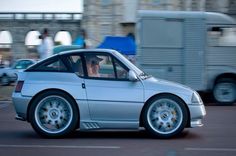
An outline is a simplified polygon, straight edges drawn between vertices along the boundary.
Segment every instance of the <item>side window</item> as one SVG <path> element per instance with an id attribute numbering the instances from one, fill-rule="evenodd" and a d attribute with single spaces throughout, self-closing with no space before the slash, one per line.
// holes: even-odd
<path id="1" fill-rule="evenodd" d="M 108 55 L 99 54 L 95 54 L 89 53 L 90 54 L 85 54 L 86 67 L 87 71 L 88 77 L 92 77 L 106 79 L 113 79 L 117 78 L 115 76 L 114 68 L 111 57 Z"/>
<path id="2" fill-rule="evenodd" d="M 126 80 L 128 79 L 128 71 L 127 67 L 126 67 L 115 59 L 114 60 L 114 61 L 116 72 L 117 79 Z"/>
<path id="3" fill-rule="evenodd" d="M 69 60 L 72 66 L 73 71 L 79 76 L 83 76 L 82 77 L 84 76 L 84 72 L 83 69 L 81 56 L 77 55 L 71 55 L 70 57 L 69 55 Z"/>
<path id="4" fill-rule="evenodd" d="M 213 28 L 209 28 L 208 31 L 207 36 L 208 34 L 208 46 L 213 47 L 218 47 L 216 46 L 225 47 L 235 47 L 236 45 L 236 28 L 231 27 L 225 28 L 227 27 L 211 27 Z"/>
<path id="5" fill-rule="evenodd" d="M 60 72 L 64 72 L 68 71 L 66 67 L 63 62 L 59 59 L 54 59 L 56 60 L 51 60 L 44 63 L 39 66 L 34 70 L 39 71 L 49 71 Z"/>
<path id="6" fill-rule="evenodd" d="M 85 56 L 86 66 L 88 77 L 93 78 L 103 79 L 122 80 L 127 80 L 128 78 L 128 69 L 120 62 L 114 58 L 109 55 L 103 54 L 98 54 L 87 53 Z"/>

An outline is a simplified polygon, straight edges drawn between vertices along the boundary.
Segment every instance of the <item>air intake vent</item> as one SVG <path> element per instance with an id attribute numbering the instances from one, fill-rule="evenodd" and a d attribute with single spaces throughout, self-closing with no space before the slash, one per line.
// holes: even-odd
<path id="1" fill-rule="evenodd" d="M 100 128 L 98 124 L 99 123 L 93 122 L 84 122 L 83 125 L 86 129 L 99 129 Z"/>

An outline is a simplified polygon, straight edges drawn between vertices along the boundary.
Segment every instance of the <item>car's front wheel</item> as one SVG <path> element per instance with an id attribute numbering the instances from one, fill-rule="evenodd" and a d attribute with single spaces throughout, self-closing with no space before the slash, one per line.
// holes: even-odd
<path id="1" fill-rule="evenodd" d="M 152 136 L 160 138 L 169 138 L 174 136 L 182 132 L 186 125 L 188 120 L 188 115 L 186 107 L 183 101 L 177 97 L 173 95 L 165 94 L 154 97 L 144 108 L 143 117 L 143 122 L 144 126 L 149 133 L 151 133 Z"/>
<path id="2" fill-rule="evenodd" d="M 72 132 L 76 129 L 79 118 L 78 111 L 76 105 L 76 104 L 72 98 L 66 94 L 62 92 L 58 91 L 49 91 L 41 94 L 36 97 L 32 103 L 29 113 L 30 121 L 32 126 L 36 132 L 43 136 L 52 138 L 59 137 L 67 135 Z"/>

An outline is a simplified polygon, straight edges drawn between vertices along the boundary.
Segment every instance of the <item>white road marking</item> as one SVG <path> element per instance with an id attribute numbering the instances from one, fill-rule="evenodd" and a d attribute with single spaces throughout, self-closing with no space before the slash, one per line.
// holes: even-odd
<path id="1" fill-rule="evenodd" d="M 68 146 L 52 145 L 8 145 L 0 144 L 0 148 L 58 148 L 73 149 L 119 149 L 122 147 L 116 146 Z"/>
<path id="2" fill-rule="evenodd" d="M 216 151 L 221 152 L 219 151 L 226 152 L 236 152 L 236 148 L 185 148 L 185 150 L 190 151 Z"/>

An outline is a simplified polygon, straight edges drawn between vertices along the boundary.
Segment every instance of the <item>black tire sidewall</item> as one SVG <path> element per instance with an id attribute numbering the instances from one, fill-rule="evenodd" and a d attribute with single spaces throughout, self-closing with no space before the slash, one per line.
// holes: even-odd
<path id="1" fill-rule="evenodd" d="M 214 86 L 213 91 L 212 91 L 214 99 L 218 104 L 227 106 L 232 105 L 236 102 L 236 99 L 233 100 L 235 101 L 227 102 L 218 101 L 216 97 L 215 98 L 215 93 L 214 93 L 216 88 L 218 84 L 223 83 L 230 83 L 235 86 L 234 87 L 236 86 L 236 81 L 230 78 L 224 78 L 217 80 L 217 81 Z"/>
<path id="2" fill-rule="evenodd" d="M 56 90 L 57 91 L 47 91 L 40 94 L 33 100 L 29 110 L 29 120 L 34 130 L 40 135 L 44 137 L 50 138 L 54 138 L 63 137 L 68 135 L 76 129 L 79 119 L 79 113 L 76 106 L 76 103 L 71 97 L 64 93 Z M 63 131 L 59 133 L 48 133 L 41 129 L 38 125 L 35 118 L 35 110 L 40 101 L 45 98 L 52 95 L 61 97 L 68 101 L 72 109 L 73 113 L 72 120 L 69 126 Z"/>
<path id="3" fill-rule="evenodd" d="M 144 108 L 143 117 L 142 115 L 143 123 L 145 128 L 153 137 L 158 138 L 167 139 L 177 135 L 181 133 L 185 127 L 186 127 L 187 123 L 189 117 L 188 116 L 187 109 L 185 103 L 178 97 L 174 95 L 170 94 L 162 94 L 164 95 L 159 95 L 150 100 L 145 106 Z M 161 99 L 169 99 L 175 101 L 180 107 L 182 112 L 183 118 L 182 122 L 177 130 L 172 133 L 168 134 L 161 134 L 152 129 L 148 122 L 148 114 L 147 116 L 148 111 L 152 105 L 156 100 L 160 100 Z"/>

